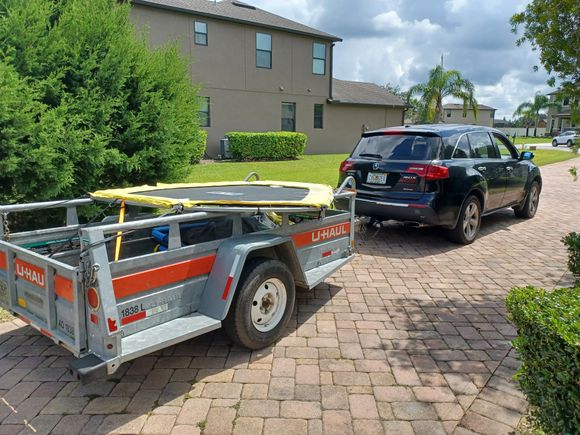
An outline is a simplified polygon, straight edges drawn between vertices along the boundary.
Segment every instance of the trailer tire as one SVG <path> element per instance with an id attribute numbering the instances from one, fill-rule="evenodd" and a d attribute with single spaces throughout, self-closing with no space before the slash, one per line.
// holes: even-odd
<path id="1" fill-rule="evenodd" d="M 284 263 L 278 260 L 263 258 L 255 258 L 248 261 L 245 265 L 227 316 L 223 322 L 224 329 L 227 334 L 235 343 L 252 350 L 264 348 L 270 345 L 280 338 L 293 312 L 295 300 L 295 282 L 291 271 Z"/>

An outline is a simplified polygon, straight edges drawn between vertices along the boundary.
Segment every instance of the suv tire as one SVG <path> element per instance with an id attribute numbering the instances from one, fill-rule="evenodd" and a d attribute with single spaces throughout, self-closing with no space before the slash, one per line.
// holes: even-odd
<path id="1" fill-rule="evenodd" d="M 481 223 L 481 204 L 478 198 L 473 195 L 469 195 L 465 201 L 461 209 L 458 221 L 455 227 L 448 232 L 448 236 L 450 240 L 456 243 L 467 245 L 473 243 L 477 236 L 478 235 Z"/>
<path id="2" fill-rule="evenodd" d="M 516 217 L 524 219 L 529 219 L 534 217 L 537 211 L 539 204 L 539 199 L 541 190 L 538 181 L 533 181 L 528 192 L 524 201 L 519 207 L 513 209 Z"/>

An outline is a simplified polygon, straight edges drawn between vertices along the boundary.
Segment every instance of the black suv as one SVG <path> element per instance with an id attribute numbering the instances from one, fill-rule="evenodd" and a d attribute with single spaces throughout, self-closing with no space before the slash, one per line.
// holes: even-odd
<path id="1" fill-rule="evenodd" d="M 531 152 L 519 153 L 509 140 L 501 131 L 486 127 L 438 124 L 395 127 L 366 132 L 348 159 L 341 163 L 339 184 L 350 174 L 356 179 L 356 213 L 376 221 L 395 220 L 417 224 L 436 225 L 449 229 L 449 237 L 457 243 L 468 244 L 474 241 L 480 228 L 481 216 L 512 206 L 518 218 L 532 218 L 537 211 L 542 182 L 539 168 L 531 161 L 534 156 Z"/>

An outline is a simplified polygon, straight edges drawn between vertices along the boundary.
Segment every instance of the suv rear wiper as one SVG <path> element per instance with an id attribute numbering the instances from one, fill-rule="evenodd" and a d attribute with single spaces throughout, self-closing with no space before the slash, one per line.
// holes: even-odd
<path id="1" fill-rule="evenodd" d="M 383 156 L 379 154 L 367 153 L 363 153 L 359 154 L 359 157 L 365 157 L 374 158 L 382 160 L 383 158 Z"/>

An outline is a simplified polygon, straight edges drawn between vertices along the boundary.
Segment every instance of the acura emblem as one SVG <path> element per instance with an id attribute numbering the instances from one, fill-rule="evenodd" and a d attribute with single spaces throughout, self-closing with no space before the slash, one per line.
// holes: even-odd
<path id="1" fill-rule="evenodd" d="M 380 168 L 380 164 L 377 162 L 373 163 L 373 167 L 372 165 L 373 170 L 378 170 Z"/>

